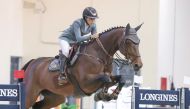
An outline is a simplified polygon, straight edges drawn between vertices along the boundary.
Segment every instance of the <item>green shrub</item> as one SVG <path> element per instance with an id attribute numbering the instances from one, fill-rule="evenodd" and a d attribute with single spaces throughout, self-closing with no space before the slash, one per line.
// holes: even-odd
<path id="1" fill-rule="evenodd" d="M 77 109 L 77 105 L 70 105 L 62 104 L 61 107 L 61 109 Z"/>

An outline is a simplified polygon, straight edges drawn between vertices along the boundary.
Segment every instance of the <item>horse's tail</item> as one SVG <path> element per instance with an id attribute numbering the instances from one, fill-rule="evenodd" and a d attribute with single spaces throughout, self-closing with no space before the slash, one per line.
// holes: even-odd
<path id="1" fill-rule="evenodd" d="M 25 71 L 30 63 L 34 60 L 36 59 L 32 59 L 26 63 L 22 68 L 22 70 L 24 70 Z"/>

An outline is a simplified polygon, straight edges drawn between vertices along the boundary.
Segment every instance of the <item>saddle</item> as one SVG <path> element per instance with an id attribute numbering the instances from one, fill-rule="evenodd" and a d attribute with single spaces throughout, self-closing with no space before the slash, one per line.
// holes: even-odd
<path id="1" fill-rule="evenodd" d="M 73 66 L 76 61 L 77 60 L 80 53 L 80 50 L 81 46 L 86 45 L 92 42 L 93 41 L 92 39 L 88 39 L 88 40 L 76 43 L 72 43 L 71 45 L 71 49 L 69 51 L 69 55 L 67 63 L 67 67 L 69 67 Z M 57 55 L 52 59 L 51 63 L 50 63 L 48 68 L 50 72 L 55 72 L 60 70 L 60 68 L 59 55 Z M 62 53 L 61 50 L 60 53 Z"/>
<path id="2" fill-rule="evenodd" d="M 80 46 L 77 44 L 72 44 L 71 49 L 69 51 L 69 55 L 68 60 L 66 64 L 68 65 L 66 66 L 70 66 L 74 65 L 74 64 L 76 61 L 78 57 L 78 55 L 80 52 Z M 55 72 L 60 70 L 60 64 L 59 55 L 57 55 L 52 59 L 51 63 L 50 63 L 48 68 L 50 72 Z M 61 49 L 59 52 L 62 53 Z"/>

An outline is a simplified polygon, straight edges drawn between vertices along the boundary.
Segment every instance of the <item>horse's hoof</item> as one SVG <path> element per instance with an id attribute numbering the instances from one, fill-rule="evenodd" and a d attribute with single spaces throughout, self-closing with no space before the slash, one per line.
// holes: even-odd
<path id="1" fill-rule="evenodd" d="M 98 97 L 100 98 L 98 99 L 106 102 L 110 101 L 112 99 L 110 95 L 111 94 L 105 93 L 101 93 Z M 101 95 L 101 96 L 100 97 L 100 95 Z"/>
<path id="2" fill-rule="evenodd" d="M 110 97 L 114 100 L 117 100 L 118 96 L 118 95 L 115 94 Z"/>
<path id="3" fill-rule="evenodd" d="M 100 96 L 99 98 L 97 94 L 95 94 L 94 98 L 95 102 L 102 100 L 100 98 Z"/>
<path id="4" fill-rule="evenodd" d="M 118 96 L 114 96 L 113 99 L 116 100 L 117 100 Z"/>
<path id="5" fill-rule="evenodd" d="M 108 102 L 112 100 L 111 97 L 107 97 L 102 101 Z"/>

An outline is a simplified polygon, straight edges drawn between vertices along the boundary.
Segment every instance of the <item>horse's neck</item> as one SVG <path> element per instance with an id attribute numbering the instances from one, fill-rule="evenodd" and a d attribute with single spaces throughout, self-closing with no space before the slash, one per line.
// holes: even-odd
<path id="1" fill-rule="evenodd" d="M 113 56 L 118 49 L 118 47 L 119 49 L 118 44 L 121 39 L 123 32 L 123 30 L 122 29 L 118 29 L 116 30 L 110 31 L 110 33 L 107 33 L 106 36 L 102 36 L 100 39 L 105 49 L 109 54 L 109 55 Z"/>

